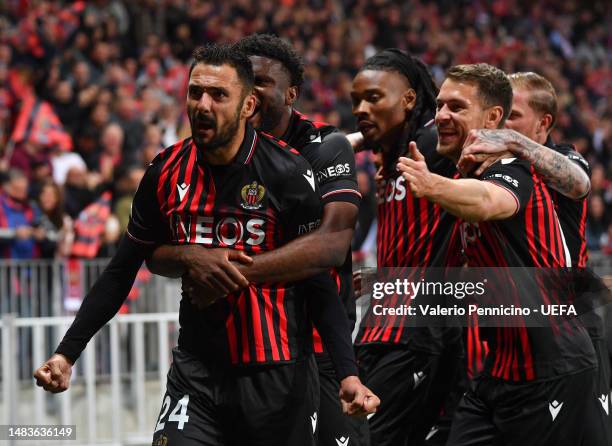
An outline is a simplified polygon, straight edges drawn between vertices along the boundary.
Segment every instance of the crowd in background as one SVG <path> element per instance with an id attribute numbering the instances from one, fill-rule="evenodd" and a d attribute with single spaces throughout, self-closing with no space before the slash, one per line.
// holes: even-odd
<path id="1" fill-rule="evenodd" d="M 283 0 L 238 0 L 213 2 L 206 0 L 107 0 L 81 1 L 7 0 L 0 4 L 0 203 L 0 257 L 20 258 L 69 256 L 83 258 L 109 255 L 128 221 L 131 199 L 148 163 L 163 148 L 190 134 L 184 104 L 191 53 L 196 46 L 210 42 L 233 42 L 252 32 L 271 32 L 289 40 L 304 59 L 306 79 L 297 108 L 313 118 L 327 121 L 346 131 L 355 131 L 349 94 L 353 76 L 368 57 L 385 47 L 400 47 L 425 60 L 439 84 L 447 68 L 458 63 L 488 62 L 509 72 L 535 71 L 547 77 L 558 91 L 560 110 L 553 140 L 572 143 L 591 163 L 592 172 L 587 231 L 589 250 L 612 254 L 612 94 L 612 11 L 606 1 L 539 1 L 497 0 L 493 1 Z M 358 155 L 358 177 L 365 207 L 354 245 L 355 251 L 367 250 L 368 228 L 374 223 L 375 206 L 372 164 L 367 154 Z"/>

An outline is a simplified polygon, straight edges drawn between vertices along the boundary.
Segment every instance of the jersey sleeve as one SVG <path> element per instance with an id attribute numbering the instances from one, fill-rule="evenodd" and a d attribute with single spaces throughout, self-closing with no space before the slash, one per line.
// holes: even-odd
<path id="1" fill-rule="evenodd" d="M 292 173 L 284 183 L 280 204 L 280 215 L 285 233 L 288 239 L 292 239 L 298 236 L 314 230 L 320 225 L 322 213 L 322 206 L 319 188 L 316 181 L 316 176 L 311 167 L 306 160 L 299 155 L 294 155 L 296 162 Z"/>
<path id="2" fill-rule="evenodd" d="M 338 132 L 326 135 L 320 142 L 312 142 L 303 149 L 302 153 L 312 155 L 308 158 L 315 172 L 316 178 L 320 188 L 323 204 L 338 201 L 349 202 L 359 206 L 361 195 L 358 189 L 356 174 L 354 152 L 347 138 Z M 319 134 L 318 139 L 322 139 Z"/>
<path id="3" fill-rule="evenodd" d="M 72 323 L 55 352 L 64 355 L 74 363 L 79 357 L 92 337 L 116 314 L 127 297 L 133 285 L 137 273 L 146 257 L 151 253 L 153 246 L 143 246 L 128 237 L 122 237 L 115 254 L 99 278 L 86 295 Z"/>
<path id="4" fill-rule="evenodd" d="M 529 164 L 524 161 L 513 158 L 498 161 L 483 172 L 481 179 L 492 183 L 509 191 L 513 196 L 517 204 L 517 213 L 523 210 L 530 200 L 533 190 L 533 180 Z"/>
<path id="5" fill-rule="evenodd" d="M 164 219 L 161 212 L 159 203 L 157 199 L 157 187 L 159 179 L 161 163 L 154 161 L 147 170 L 140 184 L 132 202 L 131 213 L 127 229 L 127 235 L 136 242 L 143 245 L 150 245 L 161 244 L 170 242 L 170 236 L 168 226 L 164 224 Z"/>
<path id="6" fill-rule="evenodd" d="M 563 155 L 571 161 L 577 164 L 581 168 L 582 168 L 589 177 L 591 176 L 591 171 L 590 166 L 588 162 L 581 154 L 576 151 L 572 145 L 566 144 L 557 144 L 553 147 L 556 151 Z"/>

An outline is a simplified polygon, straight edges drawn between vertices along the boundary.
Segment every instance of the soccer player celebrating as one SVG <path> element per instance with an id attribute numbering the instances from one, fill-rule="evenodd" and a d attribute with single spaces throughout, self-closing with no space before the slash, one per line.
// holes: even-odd
<path id="1" fill-rule="evenodd" d="M 236 47 L 250 57 L 255 77 L 254 93 L 257 99 L 256 111 L 249 121 L 257 130 L 268 133 L 301 153 L 312 167 L 312 179 L 318 182 L 324 207 L 323 216 L 318 229 L 278 249 L 257 255 L 247 265 L 233 265 L 224 259 L 220 262 L 219 281 L 223 280 L 224 271 L 229 275 L 239 273 L 252 282 L 287 281 L 300 279 L 335 266 L 340 267 L 334 274 L 338 284 L 328 298 L 337 299 L 339 293 L 351 322 L 355 321 L 355 305 L 352 286 L 352 271 L 350 245 L 358 210 L 360 196 L 355 175 L 355 164 L 353 152 L 346 138 L 330 125 L 310 121 L 293 107 L 303 80 L 303 65 L 299 57 L 288 43 L 273 35 L 257 34 L 243 38 Z M 357 445 L 361 434 L 357 430 L 359 422 L 344 416 L 338 395 L 340 385 L 338 381 L 346 378 L 345 373 L 337 374 L 315 331 L 315 350 L 321 385 L 318 444 L 334 446 L 346 442 Z M 212 250 L 198 249 L 181 246 L 164 246 L 157 249 L 148 264 L 153 272 L 177 277 L 187 273 L 192 282 L 205 287 L 211 279 L 206 276 L 210 257 L 217 255 Z M 320 287 L 311 287 L 312 283 L 307 280 L 299 289 L 307 295 L 324 292 Z M 198 294 L 206 296 L 218 294 L 219 288 L 210 290 L 199 287 Z M 343 393 L 349 389 L 346 382 L 342 387 Z M 229 287 L 239 285 L 228 283 Z"/>
<path id="2" fill-rule="evenodd" d="M 382 181 L 378 205 L 377 262 L 379 268 L 443 266 L 447 264 L 448 243 L 456 218 L 435 204 L 410 194 L 404 179 L 395 168 L 399 156 L 406 154 L 409 141 L 417 141 L 426 157 L 428 166 L 442 175 L 451 176 L 456 172 L 453 163 L 436 153 L 437 134 L 432 122 L 435 112 L 435 98 L 437 89 L 425 65 L 419 60 L 397 49 L 387 49 L 368 59 L 354 79 L 351 93 L 353 108 L 365 147 L 382 152 Z M 356 341 L 360 375 L 367 386 L 380 396 L 382 403 L 378 412 L 369 419 L 372 443 L 378 445 L 420 444 L 424 440 L 440 409 L 441 403 L 448 390 L 458 359 L 460 330 L 441 327 L 409 327 L 404 317 L 379 317 L 368 311 L 363 320 Z M 393 306 L 412 303 L 409 296 L 400 296 Z"/>
<path id="3" fill-rule="evenodd" d="M 255 109 L 257 99 L 251 94 L 254 82 L 251 64 L 244 54 L 232 47 L 213 46 L 196 51 L 191 69 L 187 105 L 193 135 L 163 151 L 150 166 L 135 197 L 128 232 L 131 242 L 122 243 L 114 259 L 87 297 L 55 355 L 35 372 L 38 384 L 53 392 L 66 390 L 70 375 L 70 363 L 76 359 L 89 339 L 118 309 L 118 299 L 130 286 L 122 271 L 127 269 L 132 280 L 143 259 L 157 243 L 200 244 L 207 246 L 230 246 L 250 254 L 273 249 L 296 237 L 320 218 L 319 192 L 307 162 L 294 151 L 284 148 L 271 138 L 256 133 L 246 122 Z M 262 285 L 250 285 L 199 311 L 186 298 L 181 301 L 179 348 L 175 350 L 167 391 L 155 431 L 155 439 L 173 444 L 313 444 L 317 421 L 318 380 L 311 352 L 310 325 L 304 298 L 291 284 L 270 282 Z M 330 319 L 347 320 L 340 303 Z M 113 298 L 105 301 L 101 296 L 107 293 Z M 322 305 L 334 304 L 334 300 L 327 299 Z M 245 261 L 248 257 L 242 254 L 235 257 Z M 308 305 L 316 307 L 313 296 Z"/>
<path id="4" fill-rule="evenodd" d="M 512 109 L 505 126 L 508 130 L 478 130 L 472 131 L 459 161 L 459 167 L 475 167 L 476 161 L 482 161 L 478 168 L 477 175 L 508 152 L 531 163 L 535 170 L 544 177 L 547 185 L 552 189 L 551 193 L 574 268 L 585 269 L 587 258 L 585 227 L 587 201 L 585 197 L 589 190 L 590 169 L 587 161 L 569 145 L 553 143 L 550 134 L 557 118 L 557 97 L 554 88 L 548 80 L 536 73 L 513 73 L 509 76 L 513 89 Z M 612 441 L 611 425 L 612 419 L 609 414 L 610 370 L 603 320 L 593 310 L 580 317 L 592 340 L 598 362 L 598 375 L 596 389 L 590 403 L 592 414 L 584 417 L 588 426 L 585 430 L 586 445 L 609 445 Z"/>
<path id="5" fill-rule="evenodd" d="M 548 327 L 508 326 L 485 330 L 490 349 L 482 375 L 474 379 L 456 412 L 448 445 L 488 445 L 492 444 L 533 445 L 580 444 L 583 436 L 582 416 L 588 405 L 590 393 L 582 390 L 593 386 L 595 355 L 584 328 L 575 318 L 559 322 L 553 320 Z M 511 158 L 490 166 L 476 179 L 449 179 L 430 172 L 416 143 L 410 143 L 411 158 L 401 158 L 398 165 L 412 193 L 438 204 L 461 219 L 462 245 L 470 266 L 495 267 L 504 266 L 557 268 L 571 265 L 550 194 L 541 177 L 531 172 L 527 163 Z M 510 112 L 512 101 L 512 87 L 506 75 L 498 69 L 485 64 L 455 66 L 450 69 L 437 97 L 438 152 L 457 163 L 471 129 L 493 129 L 501 127 Z M 544 299 L 546 291 L 535 288 L 532 292 Z"/>

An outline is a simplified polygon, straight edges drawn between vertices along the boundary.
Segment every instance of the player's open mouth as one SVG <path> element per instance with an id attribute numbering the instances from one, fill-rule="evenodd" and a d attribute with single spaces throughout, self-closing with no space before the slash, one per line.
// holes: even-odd
<path id="1" fill-rule="evenodd" d="M 213 127 L 209 125 L 203 126 L 205 125 L 200 125 L 195 127 L 194 132 L 195 133 L 199 135 L 204 135 L 214 132 L 214 127 Z"/>
<path id="2" fill-rule="evenodd" d="M 198 131 L 205 131 L 210 130 L 215 128 L 215 123 L 210 121 L 197 121 L 195 124 L 195 130 Z"/>
<path id="3" fill-rule="evenodd" d="M 457 132 L 452 130 L 440 130 L 439 128 L 438 132 L 439 140 L 441 141 L 450 140 L 457 137 Z"/>

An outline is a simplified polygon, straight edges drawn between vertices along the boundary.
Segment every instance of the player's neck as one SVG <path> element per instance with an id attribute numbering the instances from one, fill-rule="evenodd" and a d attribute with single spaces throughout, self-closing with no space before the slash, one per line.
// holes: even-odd
<path id="1" fill-rule="evenodd" d="M 279 122 L 269 133 L 273 136 L 278 139 L 283 139 L 287 131 L 291 121 L 292 113 L 292 108 L 289 106 L 285 108 L 283 113 Z"/>
<path id="2" fill-rule="evenodd" d="M 229 165 L 235 158 L 239 151 L 245 136 L 245 131 L 246 127 L 243 121 L 232 139 L 225 147 L 220 147 L 215 150 L 204 150 L 202 154 L 206 162 L 212 165 Z"/>

